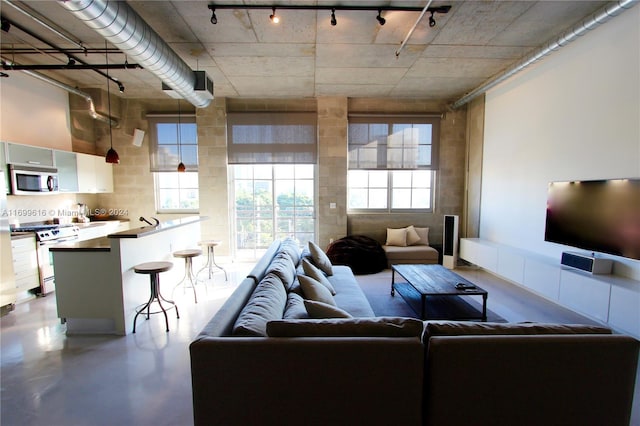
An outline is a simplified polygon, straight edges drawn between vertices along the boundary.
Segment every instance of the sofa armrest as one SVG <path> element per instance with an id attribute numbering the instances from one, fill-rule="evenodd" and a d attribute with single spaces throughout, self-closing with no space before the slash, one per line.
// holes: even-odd
<path id="1" fill-rule="evenodd" d="M 466 424 L 483 425 L 506 424 L 531 425 L 549 424 L 550 419 L 555 424 L 588 424 L 629 425 L 638 358 L 638 341 L 627 336 L 617 335 L 576 335 L 486 336 L 433 336 L 429 340 L 426 358 L 425 385 L 425 425 Z"/>
<path id="2" fill-rule="evenodd" d="M 205 337 L 190 344 L 194 415 L 195 425 L 223 424 L 228 425 L 269 424 L 357 424 L 380 425 L 396 424 L 411 425 L 422 424 L 422 381 L 424 361 L 424 347 L 418 338 L 213 338 Z"/>

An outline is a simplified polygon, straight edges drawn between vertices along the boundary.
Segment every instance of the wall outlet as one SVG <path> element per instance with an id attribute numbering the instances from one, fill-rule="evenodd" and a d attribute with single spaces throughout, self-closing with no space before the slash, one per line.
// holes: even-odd
<path id="1" fill-rule="evenodd" d="M 336 204 L 335 202 L 331 202 L 329 208 L 332 209 L 336 209 Z"/>

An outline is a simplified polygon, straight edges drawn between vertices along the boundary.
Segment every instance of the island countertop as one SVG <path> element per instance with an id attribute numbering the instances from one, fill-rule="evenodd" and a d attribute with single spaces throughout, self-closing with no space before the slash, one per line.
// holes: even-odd
<path id="1" fill-rule="evenodd" d="M 107 238 L 139 238 L 178 227 L 188 225 L 200 221 L 206 220 L 209 218 L 205 216 L 190 216 L 183 218 L 162 222 L 155 226 L 150 226 L 152 225 L 127 230 L 108 235 Z"/>

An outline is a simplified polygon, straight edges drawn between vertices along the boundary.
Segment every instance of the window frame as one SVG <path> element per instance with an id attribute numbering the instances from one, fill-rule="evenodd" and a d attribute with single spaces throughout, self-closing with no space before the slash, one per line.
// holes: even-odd
<path id="1" fill-rule="evenodd" d="M 387 126 L 387 140 L 379 144 L 380 148 L 376 146 L 371 150 L 378 153 L 375 167 L 363 167 L 356 161 L 348 159 L 347 190 L 347 214 L 404 213 L 431 213 L 435 211 L 435 203 L 437 170 L 439 166 L 440 122 L 442 116 L 430 114 L 410 115 L 359 114 L 349 115 L 349 129 L 352 124 L 366 124 L 370 125 L 381 124 Z M 393 126 L 405 124 L 428 124 L 432 125 L 430 140 L 431 157 L 428 165 L 417 164 L 406 167 L 386 167 L 380 159 L 380 155 L 388 153 L 389 141 L 394 137 Z M 393 184 L 394 172 L 401 171 L 420 172 L 430 172 L 430 185 L 417 188 L 412 185 L 410 189 L 429 189 L 429 208 L 393 208 L 394 188 Z M 387 172 L 386 181 L 386 207 L 351 207 L 351 194 L 354 189 L 366 189 L 370 191 L 372 187 L 369 183 L 367 187 L 353 187 L 352 182 L 352 172 L 365 171 L 371 172 L 382 171 Z M 352 143 L 350 131 L 347 139 L 348 149 L 348 155 L 355 153 L 359 155 L 364 147 L 362 143 Z"/>

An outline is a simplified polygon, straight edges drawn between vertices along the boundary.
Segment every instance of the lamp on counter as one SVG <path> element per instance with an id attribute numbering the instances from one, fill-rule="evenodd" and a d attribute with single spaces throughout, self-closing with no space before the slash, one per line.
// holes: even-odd
<path id="1" fill-rule="evenodd" d="M 180 161 L 178 165 L 177 170 L 179 172 L 185 172 L 186 170 L 185 164 L 182 162 L 181 139 L 181 118 L 180 101 L 178 98 L 178 118 L 177 135 L 177 139 L 178 149 Z"/>
<path id="2" fill-rule="evenodd" d="M 107 151 L 105 159 L 106 163 L 117 164 L 119 163 L 119 156 L 117 152 L 113 148 L 112 130 L 111 113 L 111 104 L 109 82 L 109 71 L 107 66 L 106 72 L 107 84 L 108 101 L 109 123 L 108 122 L 109 129 L 110 149 Z M 106 62 L 108 65 L 108 53 L 107 44 L 105 40 L 105 52 Z"/>

